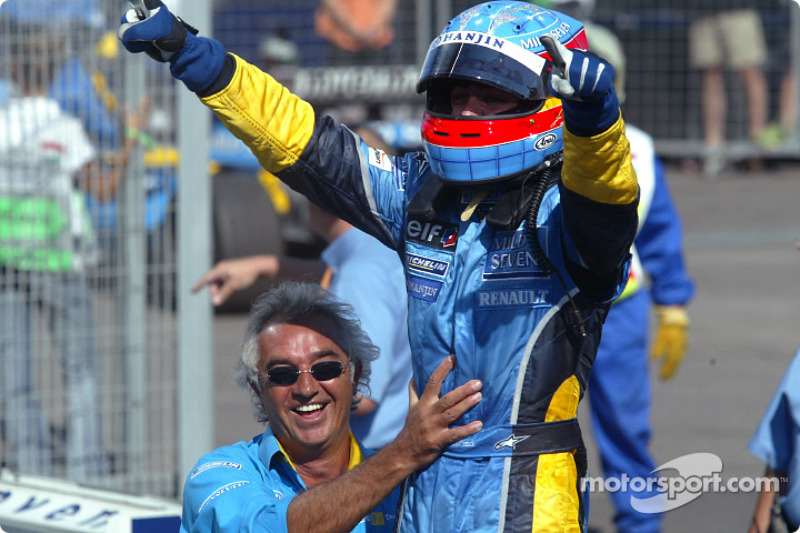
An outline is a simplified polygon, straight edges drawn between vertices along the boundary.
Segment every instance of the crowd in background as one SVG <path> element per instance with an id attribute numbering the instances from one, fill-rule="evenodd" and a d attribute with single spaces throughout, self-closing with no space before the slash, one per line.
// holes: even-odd
<path id="1" fill-rule="evenodd" d="M 70 144 L 80 145 L 79 153 L 61 171 L 66 177 L 52 205 L 66 202 L 61 229 L 68 259 L 39 255 L 40 263 L 22 262 L 4 239 L 0 248 L 0 298 L 0 357 L 3 363 L 3 460 L 6 466 L 32 473 L 57 474 L 80 480 L 97 479 L 112 466 L 99 429 L 98 368 L 90 284 L 104 260 L 113 260 L 117 243 L 96 235 L 121 177 L 135 140 L 142 150 L 160 144 L 153 138 L 171 134 L 173 117 L 160 105 L 124 113 L 120 105 L 122 80 L 114 65 L 118 53 L 104 28 L 113 30 L 119 6 L 100 4 L 71 11 L 62 3 L 59 13 L 70 22 L 62 43 L 35 54 L 52 62 L 50 74 L 34 71 L 31 52 L 22 53 L 16 45 L 55 23 L 37 19 L 34 12 L 47 12 L 51 5 L 41 0 L 20 8 L 22 1 L 9 0 L 0 7 L 1 26 L 21 33 L 4 32 L 0 101 L 5 113 L 31 96 L 42 97 L 27 112 L 42 118 L 23 122 L 48 128 L 51 120 L 68 133 Z M 627 98 L 622 107 L 627 119 L 653 135 L 656 149 L 664 146 L 663 159 L 707 176 L 719 176 L 732 170 L 759 171 L 776 161 L 793 160 L 800 156 L 796 116 L 795 58 L 799 52 L 791 49 L 795 2 L 667 2 L 631 13 L 631 6 L 599 0 L 589 16 L 620 38 L 625 64 Z M 415 48 L 398 26 L 416 21 L 405 5 L 391 0 L 353 1 L 324 0 L 300 7 L 313 23 L 313 37 L 302 37 L 309 30 L 285 25 L 297 14 L 289 10 L 265 27 L 245 31 L 235 23 L 255 11 L 255 3 L 230 0 L 214 4 L 220 19 L 214 35 L 243 56 L 293 67 L 343 66 L 416 63 Z M 63 428 L 46 421 L 38 400 L 31 365 L 35 366 L 32 314 L 50 306 L 46 321 L 63 370 L 66 404 Z M 341 112 L 353 128 L 366 124 L 393 137 L 395 151 L 411 149 L 415 139 L 401 133 L 418 101 L 400 105 L 396 102 L 344 102 Z M 4 156 L 0 186 L 13 181 L 10 155 L 34 157 L 26 151 L 42 131 L 27 132 L 14 140 L 15 122 L 7 119 L 0 127 L 0 147 Z M 77 26 L 93 37 L 69 44 Z M 166 2 L 191 21 L 190 6 Z M 728 24 L 740 35 L 747 31 L 748 39 L 726 37 Z M 5 227 L 10 228 L 14 211 L 4 205 Z M 54 440 L 61 440 L 60 462 L 53 460 Z M 649 46 L 641 46 L 652 35 L 670 37 Z M 41 85 L 36 88 L 14 77 L 14 71 Z M 44 166 L 53 164 L 46 154 L 36 153 Z M 54 228 L 35 228 L 29 231 L 56 232 Z M 249 25 L 267 19 L 252 16 Z M 32 196 L 29 190 L 21 192 L 27 202 Z M 78 176 L 88 164 L 87 178 Z M 364 17 L 365 9 L 380 16 Z M 14 238 L 1 230 L 2 239 Z"/>

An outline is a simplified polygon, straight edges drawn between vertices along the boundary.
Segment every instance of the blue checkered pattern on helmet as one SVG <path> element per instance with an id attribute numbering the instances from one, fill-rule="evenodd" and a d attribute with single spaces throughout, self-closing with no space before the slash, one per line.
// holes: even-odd
<path id="1" fill-rule="evenodd" d="M 513 142 L 479 148 L 452 148 L 426 143 L 426 148 L 433 173 L 441 177 L 458 176 L 464 177 L 459 181 L 470 182 L 485 181 L 507 176 L 512 176 L 541 164 L 548 155 L 559 152 L 564 148 L 560 130 L 555 130 L 558 139 L 545 151 L 535 150 L 536 138 L 528 138 Z"/>
<path id="2" fill-rule="evenodd" d="M 474 81 L 501 89 L 519 98 L 521 102 L 541 102 L 547 97 L 546 78 L 550 69 L 541 54 L 545 52 L 539 37 L 546 34 L 554 36 L 565 45 L 584 30 L 582 23 L 568 16 L 526 2 L 514 1 L 500 1 L 479 4 L 454 17 L 430 46 L 421 74 L 418 91 L 428 91 L 427 113 L 441 119 L 455 119 L 446 108 L 442 111 L 441 102 L 449 102 L 442 81 L 453 80 Z M 464 182 L 477 182 L 513 176 L 538 166 L 549 156 L 563 149 L 561 129 L 559 125 L 547 132 L 538 131 L 520 132 L 519 138 L 503 139 L 502 144 L 488 144 L 484 146 L 464 147 L 458 135 L 450 134 L 427 135 L 424 143 L 433 171 L 447 181 Z M 547 110 L 531 106 L 530 123 L 535 124 L 538 112 Z M 516 120 L 527 115 L 524 108 L 514 111 Z M 478 128 L 482 121 L 470 118 L 471 127 Z M 495 124 L 506 118 L 501 115 L 492 117 Z M 540 142 L 547 134 L 548 143 Z M 486 135 L 487 143 L 497 143 L 491 140 Z"/>

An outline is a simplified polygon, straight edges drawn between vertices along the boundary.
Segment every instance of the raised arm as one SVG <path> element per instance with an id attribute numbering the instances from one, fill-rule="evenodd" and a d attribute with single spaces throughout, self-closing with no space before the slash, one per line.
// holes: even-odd
<path id="1" fill-rule="evenodd" d="M 578 257 L 569 257 L 570 273 L 578 285 L 593 299 L 603 301 L 614 298 L 616 285 L 622 281 L 623 267 L 628 258 L 637 225 L 638 183 L 631 159 L 630 148 L 613 83 L 614 70 L 608 63 L 591 54 L 569 49 L 554 39 L 543 35 L 542 40 L 555 66 L 549 80 L 549 91 L 562 100 L 564 113 L 564 162 L 562 174 L 561 198 L 568 233 L 578 252 Z"/>

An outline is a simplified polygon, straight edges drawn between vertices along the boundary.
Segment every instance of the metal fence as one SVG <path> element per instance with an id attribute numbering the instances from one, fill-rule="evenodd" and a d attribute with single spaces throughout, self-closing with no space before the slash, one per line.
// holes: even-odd
<path id="1" fill-rule="evenodd" d="M 627 87 L 628 99 L 623 108 L 626 118 L 655 135 L 657 151 L 663 156 L 675 158 L 702 157 L 707 154 L 703 141 L 703 83 L 701 70 L 691 67 L 689 49 L 690 30 L 692 23 L 719 12 L 725 2 L 695 2 L 688 0 L 676 0 L 657 2 L 643 2 L 632 0 L 609 0 L 597 3 L 594 21 L 610 29 L 620 38 L 627 57 Z M 724 94 L 711 94 L 710 98 L 727 100 L 725 128 L 726 142 L 723 155 L 734 160 L 757 156 L 795 159 L 800 156 L 800 141 L 796 119 L 788 131 L 780 131 L 781 118 L 797 112 L 781 105 L 781 98 L 797 101 L 797 93 L 791 95 L 781 88 L 784 78 L 793 80 L 796 88 L 800 74 L 800 8 L 796 2 L 785 0 L 764 0 L 751 3 L 761 24 L 766 42 L 767 58 L 758 70 L 763 74 L 766 87 L 766 120 L 771 132 L 761 139 L 751 139 L 748 126 L 749 114 L 745 88 L 738 72 L 724 68 Z"/>
<path id="2" fill-rule="evenodd" d="M 718 12 L 722 4 L 715 2 L 695 2 L 691 0 L 603 0 L 590 13 L 590 19 L 618 36 L 626 57 L 626 102 L 622 106 L 626 119 L 654 135 L 659 154 L 668 158 L 703 158 L 707 151 L 703 142 L 702 73 L 689 63 L 689 31 L 693 22 Z M 307 67 L 388 64 L 420 65 L 429 42 L 453 15 L 473 6 L 475 2 L 467 0 L 421 0 L 399 3 L 394 22 L 395 38 L 391 45 L 379 51 L 341 52 L 315 32 L 315 15 L 320 3 L 316 0 L 301 0 L 290 3 L 266 0 L 218 0 L 215 4 L 215 35 L 231 49 L 251 61 L 259 61 L 259 45 L 264 37 L 279 31 L 300 47 L 300 65 Z M 749 114 L 746 93 L 739 74 L 727 67 L 724 71 L 724 93 L 710 98 L 727 99 L 725 126 L 726 144 L 721 148 L 725 156 L 734 159 L 753 157 L 800 158 L 800 139 L 796 120 L 787 132 L 780 129 L 781 115 L 797 114 L 780 103 L 782 98 L 794 103 L 798 98 L 782 91 L 784 76 L 800 86 L 800 8 L 796 2 L 788 0 L 767 0 L 752 3 L 764 33 L 768 54 L 761 68 L 766 86 L 766 109 L 769 134 L 760 139 L 751 138 L 748 125 Z M 540 4 L 567 5 L 571 2 L 541 0 Z"/>
<path id="3" fill-rule="evenodd" d="M 71 478 L 110 488 L 172 497 L 178 495 L 189 464 L 209 447 L 213 416 L 209 308 L 186 299 L 191 285 L 210 263 L 212 233 L 218 258 L 222 243 L 232 239 L 219 231 L 220 217 L 233 218 L 230 208 L 210 222 L 209 211 L 224 204 L 208 197 L 213 170 L 207 166 L 211 118 L 188 92 L 170 79 L 165 65 L 123 52 L 114 35 L 125 3 L 117 0 L 9 0 L 0 7 L 0 298 L 0 403 L 0 461 L 11 470 Z M 419 120 L 421 99 L 413 94 L 416 74 L 430 41 L 453 15 L 472 4 L 459 0 L 420 0 L 400 2 L 392 23 L 391 44 L 378 50 L 343 51 L 321 37 L 315 24 L 319 0 L 219 0 L 214 3 L 198 1 L 169 2 L 189 21 L 222 41 L 230 51 L 259 64 L 268 61 L 265 39 L 276 35 L 297 48 L 282 60 L 295 66 L 290 82 L 318 107 L 351 124 L 378 119 Z M 703 158 L 700 74 L 688 67 L 687 32 L 699 9 L 672 2 L 609 0 L 598 3 L 592 19 L 617 33 L 627 54 L 626 119 L 653 133 L 659 153 L 667 158 Z M 758 4 L 770 51 L 764 70 L 768 87 L 770 120 L 780 120 L 780 80 L 799 75 L 798 5 L 776 2 Z M 737 159 L 755 154 L 796 158 L 800 154 L 796 126 L 770 147 L 756 145 L 749 137 L 742 84 L 734 72 L 726 72 L 728 155 Z M 277 211 L 285 227 L 288 215 L 277 205 L 275 184 L 260 177 L 271 193 L 263 208 L 240 208 L 241 213 Z M 100 198 L 79 185 L 109 183 L 116 171 L 123 173 L 116 195 Z M 149 100 L 148 120 L 133 130 L 124 117 L 142 106 L 145 95 Z M 240 237 L 247 228 L 272 222 L 248 220 L 231 226 Z M 129 138 L 136 140 L 125 166 L 121 156 Z M 255 251 L 274 245 L 247 238 Z M 252 187 L 241 195 L 253 202 Z"/>
<path id="4" fill-rule="evenodd" d="M 116 42 L 116 21 L 126 5 L 118 2 L 61 2 L 12 0 L 0 7 L 0 115 L 0 356 L 2 375 L 0 390 L 2 442 L 0 462 L 15 472 L 68 478 L 113 489 L 173 496 L 178 492 L 177 373 L 177 343 L 175 273 L 176 122 L 174 85 L 163 68 L 148 68 L 140 80 L 131 80 L 131 63 Z M 148 119 L 134 130 L 126 117 L 136 113 Z"/>

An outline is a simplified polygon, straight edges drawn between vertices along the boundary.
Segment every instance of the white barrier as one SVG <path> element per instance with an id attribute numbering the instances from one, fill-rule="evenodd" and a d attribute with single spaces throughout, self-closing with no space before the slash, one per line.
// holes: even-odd
<path id="1" fill-rule="evenodd" d="M 4 469 L 0 474 L 0 532 L 11 533 L 82 533 L 86 532 L 105 533 L 174 533 L 179 530 L 181 505 L 176 501 L 148 496 L 133 495 L 88 487 L 57 479 L 33 476 L 17 476 Z"/>

